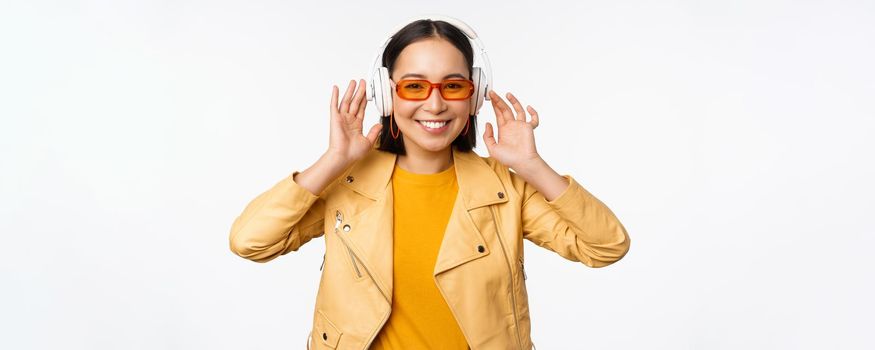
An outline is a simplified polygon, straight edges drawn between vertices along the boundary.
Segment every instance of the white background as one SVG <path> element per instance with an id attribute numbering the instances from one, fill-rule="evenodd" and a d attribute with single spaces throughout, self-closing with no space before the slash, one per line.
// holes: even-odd
<path id="1" fill-rule="evenodd" d="M 302 349 L 309 331 L 324 244 L 321 238 L 264 265 L 234 256 L 227 243 L 231 223 L 251 199 L 293 171 L 306 169 L 327 148 L 330 87 L 365 77 L 376 48 L 394 26 L 415 14 L 437 12 L 457 17 L 474 27 L 489 51 L 498 93 L 512 92 L 542 115 L 536 138 L 539 153 L 561 174 L 571 174 L 618 215 L 633 240 L 626 258 L 604 269 L 591 269 L 526 242 L 527 270 L 534 343 L 541 349 L 872 349 L 873 341 L 873 221 L 873 133 L 875 129 L 875 3 L 868 1 L 723 1 L 429 2 L 153 1 L 5 1 L 0 4 L 0 245 L 0 348 L 13 349 Z M 495 116 L 489 104 L 481 111 L 477 134 Z M 366 128 L 378 121 L 373 103 L 368 105 Z M 480 139 L 476 152 L 488 155 Z"/>

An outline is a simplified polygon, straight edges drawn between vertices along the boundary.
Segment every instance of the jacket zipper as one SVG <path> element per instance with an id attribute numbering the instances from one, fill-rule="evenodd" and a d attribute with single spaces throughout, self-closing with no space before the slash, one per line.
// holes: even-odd
<path id="1" fill-rule="evenodd" d="M 355 254 L 349 246 L 346 241 L 342 234 L 338 233 L 338 228 L 342 220 L 342 215 L 338 209 L 336 216 L 336 222 L 334 231 L 341 240 L 344 245 L 347 249 L 352 259 L 354 266 L 359 277 L 361 277 L 361 274 L 356 263 L 357 258 Z M 392 304 L 391 300 L 387 297 L 385 293 L 376 281 L 373 276 L 370 272 L 365 265 L 362 265 L 368 274 L 372 281 L 374 285 L 390 306 L 390 310 Z M 388 313 L 383 319 L 378 329 L 382 329 L 388 319 Z M 368 342 L 367 348 L 368 346 L 369 348 L 371 344 L 376 337 L 377 333 L 376 331 Z"/>
<path id="2" fill-rule="evenodd" d="M 512 272 L 511 265 L 508 254 L 502 239 L 501 234 L 497 220 L 495 214 L 495 210 L 494 206 L 490 206 L 493 221 L 499 236 L 498 239 L 501 245 L 503 251 L 505 255 L 505 261 L 508 267 L 508 271 L 510 276 L 511 288 L 511 296 L 514 318 L 514 322 L 519 349 L 523 349 L 518 321 L 517 309 L 516 294 L 513 289 L 513 285 L 514 281 Z"/>
<path id="3" fill-rule="evenodd" d="M 347 244 L 345 240 L 342 235 L 337 232 L 338 231 L 335 227 L 335 233 L 337 233 L 340 238 L 342 242 L 346 247 L 352 259 L 354 266 L 359 277 L 361 277 L 361 274 L 356 264 L 356 258 L 355 254 Z M 391 302 L 386 295 L 382 289 L 371 274 L 365 265 L 362 265 L 365 269 L 372 281 L 380 293 L 391 307 Z M 377 336 L 377 331 L 372 336 L 368 342 L 367 348 L 369 348 L 371 344 Z M 388 313 L 383 319 L 380 324 L 378 330 L 381 329 L 388 319 Z"/>
<path id="4" fill-rule="evenodd" d="M 521 256 L 519 260 L 520 262 L 521 270 L 523 274 L 524 280 L 527 280 L 527 277 L 525 271 L 523 258 Z"/>
<path id="5" fill-rule="evenodd" d="M 521 255 L 520 258 L 521 271 L 523 272 L 524 281 L 528 279 L 527 278 L 524 266 L 524 259 Z M 533 349 L 536 349 L 536 347 L 533 341 L 532 340 L 532 345 Z"/>
<path id="6" fill-rule="evenodd" d="M 361 272 L 360 271 L 356 262 L 356 259 L 352 251 L 348 246 L 347 248 L 351 259 L 356 273 L 358 278 L 361 278 L 362 276 Z"/>
<path id="7" fill-rule="evenodd" d="M 354 269 L 358 278 L 363 277 L 358 267 L 355 256 L 351 249 L 347 246 L 344 240 L 344 244 L 346 247 L 350 256 Z M 340 235 L 339 231 L 339 227 L 342 221 L 342 215 L 338 209 L 336 216 L 336 220 L 335 224 L 334 229 L 335 234 Z M 321 271 L 321 266 L 320 269 Z"/>
<path id="8" fill-rule="evenodd" d="M 358 275 L 361 276 L 360 271 L 356 262 L 358 259 L 352 249 L 350 248 L 342 234 L 338 232 L 338 226 L 342 220 L 342 216 L 338 210 L 337 213 L 337 219 L 334 231 L 341 240 L 344 245 L 347 249 L 352 259 L 355 268 Z M 365 265 L 362 265 L 374 284 L 380 292 L 386 301 L 391 305 L 391 301 L 387 298 L 384 292 Z"/>

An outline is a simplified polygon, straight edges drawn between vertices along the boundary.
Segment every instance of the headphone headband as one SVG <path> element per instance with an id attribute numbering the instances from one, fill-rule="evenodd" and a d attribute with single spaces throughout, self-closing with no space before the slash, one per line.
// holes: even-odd
<path id="1" fill-rule="evenodd" d="M 382 53 L 386 46 L 398 31 L 407 25 L 417 20 L 427 19 L 432 20 L 440 20 L 451 24 L 460 30 L 477 46 L 477 50 L 474 50 L 481 58 L 486 71 L 487 82 L 486 89 L 490 89 L 492 85 L 492 72 L 490 63 L 484 46 L 478 36 L 471 27 L 460 20 L 452 17 L 436 14 L 421 15 L 413 16 L 400 24 L 396 25 L 379 47 L 377 48 L 373 62 L 369 69 L 368 79 L 374 76 L 374 72 L 382 57 Z M 367 84 L 366 95 L 367 100 L 373 100 L 375 87 L 371 84 Z M 490 100 L 487 94 L 484 98 Z"/>

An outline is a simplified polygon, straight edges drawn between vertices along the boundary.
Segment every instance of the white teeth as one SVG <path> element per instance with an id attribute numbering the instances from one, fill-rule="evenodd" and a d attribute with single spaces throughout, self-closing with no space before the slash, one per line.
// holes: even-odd
<path id="1" fill-rule="evenodd" d="M 439 122 L 434 122 L 422 121 L 418 121 L 422 124 L 429 128 L 431 128 L 433 129 L 442 127 L 447 124 L 447 121 Z"/>

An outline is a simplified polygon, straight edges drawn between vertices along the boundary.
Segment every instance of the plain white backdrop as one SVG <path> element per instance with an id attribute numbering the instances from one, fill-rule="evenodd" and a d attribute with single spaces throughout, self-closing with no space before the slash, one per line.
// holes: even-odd
<path id="1" fill-rule="evenodd" d="M 872 265 L 875 160 L 875 3 L 868 1 L 572 1 L 502 2 L 78 1 L 5 1 L 0 4 L 0 285 L 0 348 L 13 349 L 302 349 L 309 332 L 324 242 L 321 237 L 265 265 L 234 256 L 227 243 L 231 223 L 251 199 L 293 171 L 306 169 L 327 148 L 331 87 L 365 77 L 376 48 L 395 25 L 415 14 L 436 12 L 456 17 L 474 27 L 488 49 L 499 95 L 510 91 L 539 111 L 542 122 L 535 135 L 539 152 L 559 174 L 571 174 L 615 212 L 633 238 L 630 253 L 616 265 L 594 270 L 526 242 L 528 283 L 534 342 L 540 349 L 873 349 L 874 282 Z M 481 112 L 476 133 L 495 116 L 489 104 Z M 371 102 L 365 120 L 366 129 L 379 120 Z M 480 138 L 476 153 L 488 156 Z"/>

